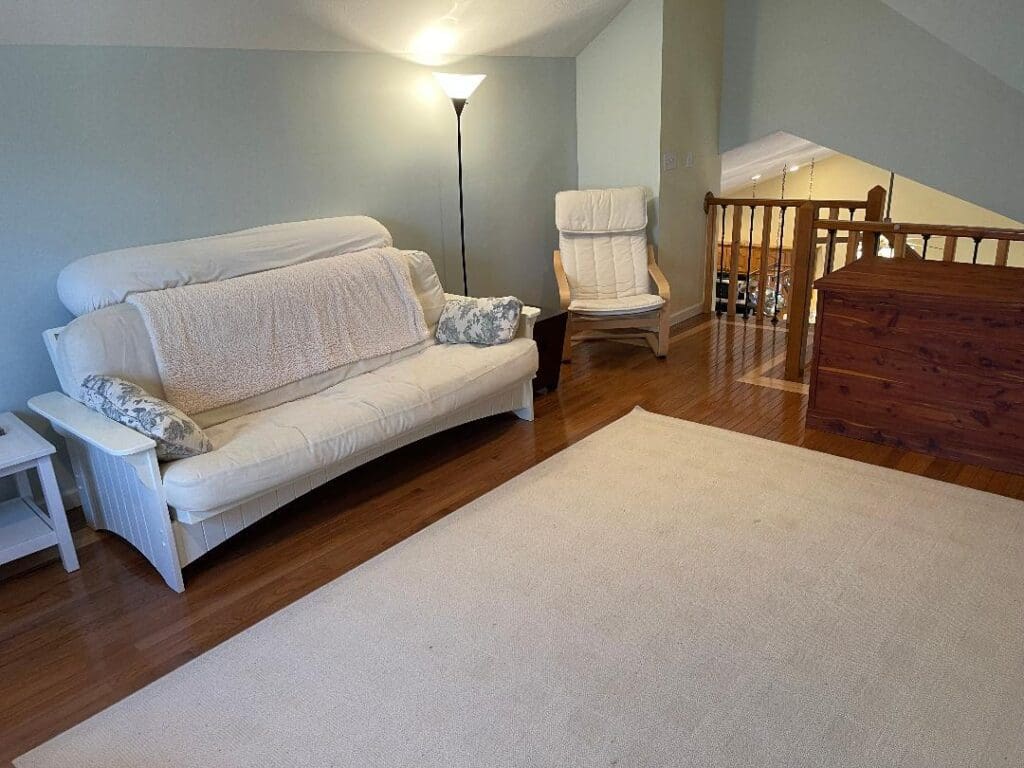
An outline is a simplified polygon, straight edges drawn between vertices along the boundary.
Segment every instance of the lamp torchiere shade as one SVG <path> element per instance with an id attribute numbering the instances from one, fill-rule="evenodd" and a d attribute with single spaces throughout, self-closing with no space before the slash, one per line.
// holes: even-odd
<path id="1" fill-rule="evenodd" d="M 464 294 L 468 296 L 468 277 L 466 263 L 465 232 L 463 177 L 461 116 L 469 98 L 486 77 L 482 74 L 464 74 L 433 72 L 434 76 L 445 93 L 450 98 L 457 117 L 457 138 L 459 198 L 460 228 L 460 237 L 464 290 Z"/>
<path id="2" fill-rule="evenodd" d="M 482 74 L 462 74 L 435 72 L 433 74 L 444 92 L 451 100 L 467 100 L 487 76 Z"/>

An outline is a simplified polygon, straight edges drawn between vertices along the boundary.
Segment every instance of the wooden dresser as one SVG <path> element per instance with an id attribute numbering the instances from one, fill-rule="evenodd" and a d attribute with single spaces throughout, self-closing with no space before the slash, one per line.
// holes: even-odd
<path id="1" fill-rule="evenodd" d="M 862 259 L 815 282 L 819 295 L 807 420 L 808 427 L 1007 471 L 1024 473 L 1024 269 L 955 263 L 878 259 Z"/>

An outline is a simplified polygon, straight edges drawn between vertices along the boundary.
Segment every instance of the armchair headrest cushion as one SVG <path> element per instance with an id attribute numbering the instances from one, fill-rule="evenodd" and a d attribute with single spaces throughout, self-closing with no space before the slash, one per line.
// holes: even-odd
<path id="1" fill-rule="evenodd" d="M 644 187 L 637 187 L 597 190 L 565 191 L 556 194 L 556 226 L 560 232 L 574 234 L 604 234 L 642 232 L 647 226 L 646 194 Z"/>

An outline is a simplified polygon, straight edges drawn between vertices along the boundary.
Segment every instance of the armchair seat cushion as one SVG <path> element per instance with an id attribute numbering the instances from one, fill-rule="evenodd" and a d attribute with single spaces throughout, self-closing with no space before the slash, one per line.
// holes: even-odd
<path id="1" fill-rule="evenodd" d="M 637 314 L 656 310 L 662 307 L 665 303 L 662 297 L 652 294 L 639 294 L 616 298 L 594 299 L 579 299 L 571 301 L 568 308 L 570 312 L 586 315 L 618 315 Z"/>
<path id="2" fill-rule="evenodd" d="M 518 338 L 504 345 L 436 344 L 419 353 L 338 383 L 320 393 L 227 421 L 205 430 L 214 446 L 212 452 L 163 464 L 163 485 L 168 504 L 179 511 L 194 513 L 205 512 L 237 503 L 336 464 L 357 453 L 382 444 L 530 378 L 538 370 L 537 346 L 531 339 Z"/>

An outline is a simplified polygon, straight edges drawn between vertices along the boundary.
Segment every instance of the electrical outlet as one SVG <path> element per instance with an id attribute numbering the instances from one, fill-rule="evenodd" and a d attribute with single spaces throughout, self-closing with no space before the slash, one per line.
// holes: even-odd
<path id="1" fill-rule="evenodd" d="M 671 171 L 676 169 L 677 165 L 677 158 L 675 153 L 671 152 L 664 152 L 662 159 L 662 171 Z"/>

